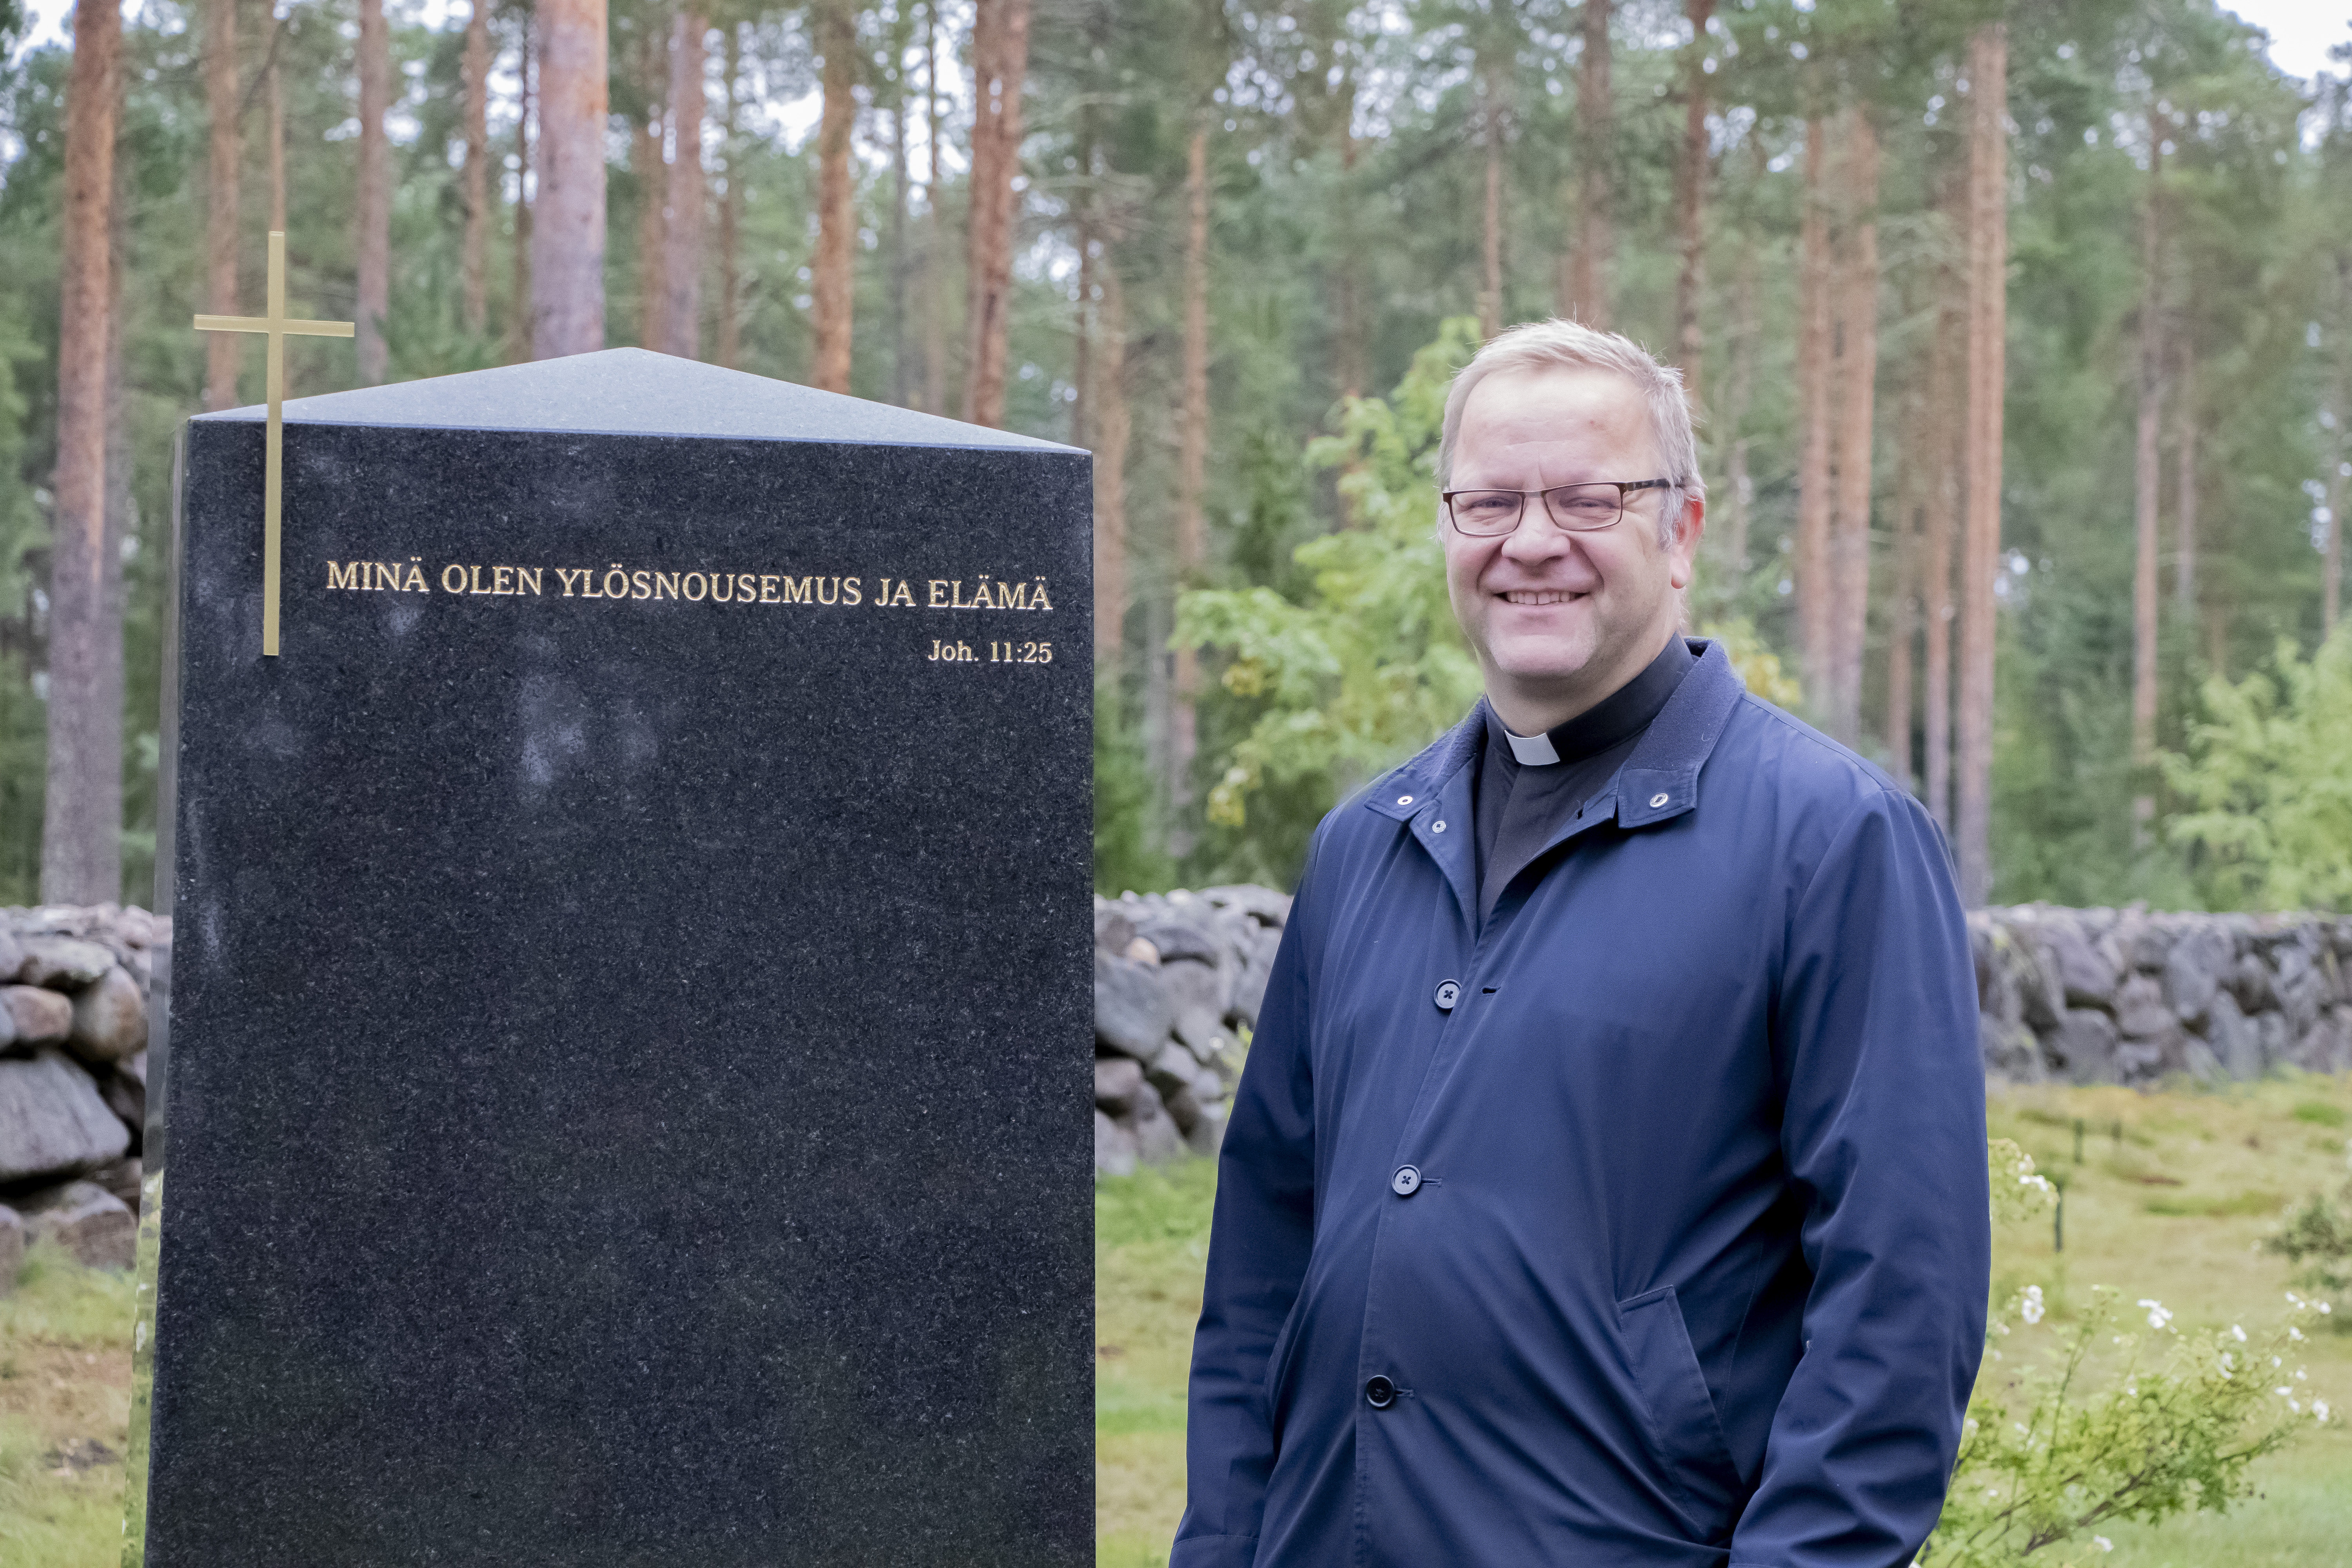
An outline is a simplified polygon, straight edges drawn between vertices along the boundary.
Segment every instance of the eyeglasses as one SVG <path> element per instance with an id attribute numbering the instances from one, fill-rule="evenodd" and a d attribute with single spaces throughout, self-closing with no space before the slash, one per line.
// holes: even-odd
<path id="1" fill-rule="evenodd" d="M 1674 480 L 1660 479 L 1642 481 L 1580 483 L 1535 491 L 1503 489 L 1466 489 L 1444 492 L 1442 498 L 1453 526 L 1465 535 L 1488 537 L 1508 534 L 1518 527 L 1526 496 L 1540 495 L 1550 521 L 1563 531 L 1573 532 L 1601 531 L 1613 525 L 1623 515 L 1627 493 L 1644 489 L 1674 488 Z"/>

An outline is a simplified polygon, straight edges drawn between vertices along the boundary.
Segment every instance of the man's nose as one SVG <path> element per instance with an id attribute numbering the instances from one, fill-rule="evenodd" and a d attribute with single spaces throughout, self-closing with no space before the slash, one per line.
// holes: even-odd
<path id="1" fill-rule="evenodd" d="M 1553 523 L 1539 497 L 1528 497 L 1517 527 L 1503 542 L 1502 552 L 1517 563 L 1528 564 L 1550 561 L 1573 552 L 1576 547 L 1573 536 Z"/>

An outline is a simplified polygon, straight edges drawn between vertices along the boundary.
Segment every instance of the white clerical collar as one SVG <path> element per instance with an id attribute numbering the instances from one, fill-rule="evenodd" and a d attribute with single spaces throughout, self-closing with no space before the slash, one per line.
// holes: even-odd
<path id="1" fill-rule="evenodd" d="M 1532 737 L 1523 737 L 1510 731 L 1505 727 L 1505 734 L 1516 760 L 1522 765 L 1548 765 L 1559 763 L 1560 759 L 1548 734 L 1540 733 Z"/>

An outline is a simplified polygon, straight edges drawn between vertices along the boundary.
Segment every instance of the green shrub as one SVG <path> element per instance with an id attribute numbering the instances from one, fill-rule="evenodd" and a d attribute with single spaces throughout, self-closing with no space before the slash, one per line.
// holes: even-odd
<path id="1" fill-rule="evenodd" d="M 1926 1568 L 2011 1568 L 2049 1547 L 2077 1540 L 2104 1552 L 2109 1545 L 2097 1529 L 2126 1520 L 2150 1522 L 2197 1510 L 2222 1511 L 2252 1492 L 2247 1468 L 2306 1426 L 2336 1419 L 2324 1400 L 2314 1397 L 2294 1356 L 2314 1306 L 2299 1301 L 2290 1321 L 2259 1342 L 2240 1327 L 2194 1335 L 2173 1329 L 2170 1312 L 2151 1299 L 2129 1309 L 2113 1288 L 2095 1287 L 2090 1308 L 2069 1327 L 2042 1327 L 2048 1313 L 2038 1286 L 2014 1296 L 1989 1333 L 1990 1357 L 1971 1401 L 1954 1476 L 1937 1530 L 1918 1559 Z M 2113 1351 L 2120 1362 L 2095 1381 L 2091 1358 Z M 2003 1352 L 2029 1347 L 2041 1352 L 2012 1365 Z M 2144 1314 L 2145 1331 L 2128 1323 L 2133 1313 Z"/>

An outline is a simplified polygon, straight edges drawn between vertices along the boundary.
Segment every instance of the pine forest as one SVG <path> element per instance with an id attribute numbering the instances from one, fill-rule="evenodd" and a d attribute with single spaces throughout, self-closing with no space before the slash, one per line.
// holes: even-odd
<path id="1" fill-rule="evenodd" d="M 0 902 L 152 901 L 175 429 L 189 415 L 262 398 L 260 348 L 189 320 L 262 309 L 267 233 L 285 232 L 288 312 L 358 322 L 356 344 L 292 343 L 289 397 L 626 344 L 1077 444 L 1096 455 L 1096 878 L 1102 891 L 1295 880 L 1319 816 L 1466 711 L 1478 679 L 1444 605 L 1431 468 L 1444 378 L 1500 326 L 1558 313 L 1623 331 L 1681 367 L 1701 416 L 1708 524 L 1688 625 L 1727 642 L 1752 686 L 1881 764 L 1944 823 L 1972 902 L 2352 908 L 2352 634 L 2338 633 L 2352 377 L 2352 34 L 2332 74 L 2285 75 L 2258 30 L 2205 0 L 99 0 L 39 45 L 28 13 L 0 15 Z"/>

